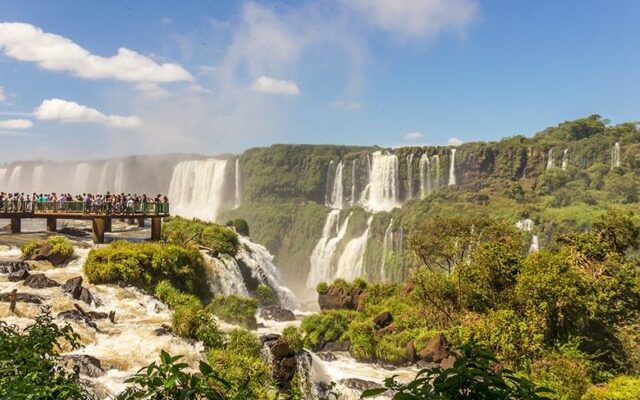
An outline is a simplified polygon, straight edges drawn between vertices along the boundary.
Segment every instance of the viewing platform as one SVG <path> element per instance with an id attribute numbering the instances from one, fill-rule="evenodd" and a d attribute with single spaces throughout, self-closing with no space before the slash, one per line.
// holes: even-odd
<path id="1" fill-rule="evenodd" d="M 92 220 L 92 235 L 94 243 L 99 244 L 104 243 L 105 232 L 112 232 L 112 219 L 128 219 L 130 223 L 137 221 L 139 227 L 144 227 L 146 218 L 151 220 L 151 241 L 160 240 L 161 234 L 162 218 L 169 217 L 169 203 L 140 203 L 132 207 L 118 207 L 112 204 L 97 206 L 86 207 L 84 202 L 77 201 L 69 202 L 42 202 L 6 200 L 0 206 L 0 219 L 10 219 L 11 234 L 21 233 L 22 219 L 46 219 L 46 231 L 51 232 L 57 232 L 57 219 L 76 220 Z"/>

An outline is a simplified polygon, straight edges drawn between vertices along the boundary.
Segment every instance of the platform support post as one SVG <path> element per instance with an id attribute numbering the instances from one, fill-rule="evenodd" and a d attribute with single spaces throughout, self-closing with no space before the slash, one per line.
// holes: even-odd
<path id="1" fill-rule="evenodd" d="M 46 221 L 46 228 L 47 232 L 57 232 L 57 219 L 55 218 L 47 218 Z"/>
<path id="2" fill-rule="evenodd" d="M 152 217 L 151 220 L 151 240 L 154 241 L 159 241 L 161 238 L 161 229 L 162 221 L 161 217 Z"/>
<path id="3" fill-rule="evenodd" d="M 92 232 L 93 240 L 95 244 L 103 244 L 104 242 L 105 224 L 105 218 L 95 218 L 91 221 L 93 221 L 92 228 Z"/>
<path id="4" fill-rule="evenodd" d="M 10 227 L 11 225 L 11 233 L 21 233 L 21 218 L 11 218 Z"/>

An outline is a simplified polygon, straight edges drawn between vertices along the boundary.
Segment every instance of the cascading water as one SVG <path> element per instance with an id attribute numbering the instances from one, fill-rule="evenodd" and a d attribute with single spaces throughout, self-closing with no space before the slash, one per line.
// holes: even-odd
<path id="1" fill-rule="evenodd" d="M 223 192 L 227 160 L 207 159 L 205 160 L 183 161 L 177 164 L 174 170 L 169 189 L 169 197 L 171 201 L 171 213 L 189 218 L 196 218 L 208 221 L 215 221 L 219 212 L 223 205 Z"/>
<path id="2" fill-rule="evenodd" d="M 561 168 L 564 172 L 567 168 L 568 164 L 568 153 L 569 149 L 568 148 L 563 151 L 563 156 L 562 161 Z"/>
<path id="3" fill-rule="evenodd" d="M 234 258 L 227 255 L 222 255 L 216 258 L 212 257 L 204 250 L 202 253 L 205 260 L 208 279 L 211 292 L 217 295 L 236 295 L 246 297 L 250 296 L 246 286 L 239 266 Z"/>
<path id="4" fill-rule="evenodd" d="M 398 159 L 396 155 L 392 154 L 384 154 L 380 151 L 373 153 L 373 157 L 369 182 L 369 190 L 368 199 L 366 203 L 366 208 L 374 212 L 385 211 L 389 211 L 399 206 L 398 197 Z"/>
<path id="5" fill-rule="evenodd" d="M 0 188 L 5 188 L 5 183 L 4 181 L 7 173 L 7 169 L 5 168 L 0 168 Z"/>
<path id="6" fill-rule="evenodd" d="M 121 161 L 117 164 L 114 182 L 114 187 L 113 189 L 114 193 L 120 193 L 124 192 L 124 166 L 122 162 Z"/>
<path id="7" fill-rule="evenodd" d="M 389 223 L 386 229 L 384 234 L 383 245 L 383 249 L 381 262 L 380 273 L 380 281 L 385 283 L 386 279 L 386 265 L 387 259 L 393 251 L 393 229 L 392 231 L 393 223 L 393 217 Z"/>
<path id="8" fill-rule="evenodd" d="M 356 198 L 356 173 L 357 159 L 352 160 L 351 181 L 351 191 L 350 202 L 350 206 L 353 207 L 355 206 Z"/>
<path id="9" fill-rule="evenodd" d="M 422 199 L 431 194 L 431 164 L 429 160 L 429 157 L 426 153 L 421 156 L 419 163 L 420 181 L 420 194 Z"/>
<path id="10" fill-rule="evenodd" d="M 234 208 L 239 208 L 241 204 L 241 186 L 240 165 L 240 160 L 238 157 L 235 161 L 235 201 Z"/>
<path id="11" fill-rule="evenodd" d="M 409 154 L 407 157 L 407 170 L 408 188 L 408 192 L 406 197 L 407 201 L 413 198 L 413 171 L 412 164 L 414 156 L 413 154 Z"/>
<path id="12" fill-rule="evenodd" d="M 519 229 L 528 232 L 532 232 L 534 227 L 534 223 L 530 218 L 525 218 L 516 222 L 515 226 Z M 532 233 L 531 243 L 529 249 L 529 253 L 535 252 L 539 250 L 539 243 L 538 236 Z"/>
<path id="13" fill-rule="evenodd" d="M 327 175 L 325 187 L 325 206 L 331 206 L 331 200 L 334 176 L 333 165 L 334 167 L 334 162 L 335 161 L 331 160 L 327 168 Z"/>
<path id="14" fill-rule="evenodd" d="M 34 168 L 32 178 L 32 186 L 33 190 L 37 191 L 44 191 L 46 190 L 43 175 L 44 166 L 42 165 L 38 165 Z"/>
<path id="15" fill-rule="evenodd" d="M 611 162 L 612 167 L 620 167 L 620 146 L 619 142 L 616 142 L 613 147 L 612 149 Z"/>
<path id="16" fill-rule="evenodd" d="M 81 163 L 76 166 L 73 179 L 74 193 L 81 193 L 89 190 L 87 188 L 88 186 L 90 177 L 91 167 L 88 163 Z M 36 189 L 40 186 L 35 185 Z M 121 193 L 121 190 L 116 192 Z M 122 185 L 120 182 L 120 188 Z"/>
<path id="17" fill-rule="evenodd" d="M 104 193 L 108 190 L 109 190 L 107 182 L 107 176 L 108 170 L 110 163 L 106 161 L 102 167 L 99 179 L 98 188 L 99 193 Z"/>
<path id="18" fill-rule="evenodd" d="M 451 186 L 456 185 L 455 163 L 455 158 L 456 150 L 457 149 L 453 148 L 451 150 L 451 157 L 449 173 L 449 181 L 448 185 Z"/>
<path id="19" fill-rule="evenodd" d="M 323 230 L 322 236 L 314 248 L 310 257 L 310 271 L 305 285 L 309 288 L 315 288 L 318 283 L 331 281 L 335 275 L 334 260 L 337 246 L 343 239 L 346 233 L 350 215 L 340 224 L 340 210 L 332 210 L 327 217 Z"/>
<path id="20" fill-rule="evenodd" d="M 343 163 L 342 161 L 337 164 L 335 172 L 331 193 L 329 197 L 329 201 L 327 205 L 334 209 L 342 209 L 343 207 L 344 194 L 343 193 Z"/>
<path id="21" fill-rule="evenodd" d="M 20 166 L 15 166 L 13 169 L 9 178 L 9 181 L 7 186 L 7 190 L 10 192 L 16 192 L 20 191 L 20 179 L 22 167 Z"/>
<path id="22" fill-rule="evenodd" d="M 374 217 L 370 216 L 367 222 L 367 227 L 362 235 L 351 240 L 346 246 L 338 262 L 335 278 L 341 278 L 350 281 L 362 276 L 364 272 L 364 258 L 371 225 Z"/>
<path id="23" fill-rule="evenodd" d="M 553 157 L 553 149 L 550 149 L 548 152 L 548 158 L 546 168 L 547 170 L 551 169 L 555 167 L 555 163 Z"/>
<path id="24" fill-rule="evenodd" d="M 440 159 L 438 155 L 434 155 L 432 158 L 432 161 L 434 165 L 435 174 L 435 178 L 433 188 L 434 190 L 438 190 L 440 187 L 441 176 Z"/>

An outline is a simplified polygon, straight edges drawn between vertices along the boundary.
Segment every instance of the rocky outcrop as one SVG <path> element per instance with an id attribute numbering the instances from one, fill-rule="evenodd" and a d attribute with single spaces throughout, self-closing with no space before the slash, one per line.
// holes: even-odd
<path id="1" fill-rule="evenodd" d="M 8 274 L 7 279 L 12 282 L 16 282 L 19 281 L 24 280 L 29 276 L 29 272 L 25 269 L 23 270 L 19 270 L 12 272 Z"/>
<path id="2" fill-rule="evenodd" d="M 362 290 L 356 288 L 348 289 L 338 286 L 330 286 L 325 293 L 320 293 L 318 296 L 318 303 L 321 310 L 336 309 L 348 309 L 355 310 L 359 309 L 360 297 L 362 294 Z"/>
<path id="3" fill-rule="evenodd" d="M 75 371 L 78 371 L 79 374 L 93 378 L 99 377 L 105 374 L 105 372 L 102 368 L 100 360 L 95 357 L 88 355 L 66 355 L 61 357 L 67 367 Z"/>
<path id="4" fill-rule="evenodd" d="M 350 389 L 356 390 L 360 392 L 380 387 L 380 384 L 375 382 L 365 380 L 357 378 L 346 378 L 348 379 L 343 379 L 339 381 L 339 383 Z"/>
<path id="5" fill-rule="evenodd" d="M 383 312 L 374 318 L 374 323 L 378 330 L 386 327 L 390 325 L 393 321 L 393 317 L 391 313 L 389 312 Z"/>
<path id="6" fill-rule="evenodd" d="M 428 362 L 439 363 L 441 362 L 450 356 L 449 351 L 449 346 L 444 335 L 438 334 L 430 339 L 426 346 L 418 353 L 422 361 Z"/>
<path id="7" fill-rule="evenodd" d="M 289 346 L 283 338 L 279 335 L 270 334 L 260 337 L 263 344 L 268 350 L 271 355 L 272 369 L 273 377 L 278 387 L 283 392 L 288 392 L 291 388 L 291 381 L 297 371 L 297 365 L 296 354 Z"/>
<path id="8" fill-rule="evenodd" d="M 335 361 L 337 358 L 333 353 L 329 352 L 319 352 L 321 353 L 316 353 L 316 356 L 320 359 L 328 362 Z"/>
<path id="9" fill-rule="evenodd" d="M 294 313 L 290 310 L 280 307 L 276 305 L 271 305 L 273 306 L 268 306 L 264 308 L 260 311 L 260 317 L 267 320 L 284 321 L 293 321 L 296 319 Z"/>
<path id="10" fill-rule="evenodd" d="M 24 270 L 29 270 L 29 263 L 22 261 L 0 261 L 0 273 L 5 274 L 9 274 L 13 272 Z"/>
<path id="11" fill-rule="evenodd" d="M 26 258 L 27 260 L 42 261 L 48 261 L 55 266 L 59 266 L 63 264 L 68 261 L 70 257 L 65 257 L 58 253 L 53 251 L 53 246 L 47 243 L 42 243 L 39 247 L 38 251 L 30 256 Z"/>
<path id="12" fill-rule="evenodd" d="M 25 293 L 17 293 L 16 298 L 16 302 L 22 302 L 36 304 L 42 304 L 46 298 L 33 294 Z M 11 293 L 0 293 L 0 302 L 10 302 Z"/>
<path id="13" fill-rule="evenodd" d="M 157 336 L 162 336 L 171 335 L 173 332 L 172 328 L 169 326 L 165 324 L 162 324 L 159 328 L 157 328 L 154 330 L 154 334 Z"/>
<path id="14" fill-rule="evenodd" d="M 72 298 L 77 300 L 80 296 L 82 290 L 82 286 L 83 278 L 80 276 L 68 279 L 62 287 L 62 291 L 67 294 L 69 294 Z"/>
<path id="15" fill-rule="evenodd" d="M 78 310 L 67 310 L 59 313 L 58 318 L 80 322 L 84 322 L 88 326 L 98 331 L 97 325 L 93 321 L 89 315 Z"/>
<path id="16" fill-rule="evenodd" d="M 60 286 L 61 285 L 57 282 L 40 273 L 41 274 L 36 274 L 30 275 L 25 279 L 24 284 L 27 286 L 37 289 L 47 288 Z"/>
<path id="17" fill-rule="evenodd" d="M 328 342 L 322 347 L 322 351 L 325 352 L 344 352 L 349 351 L 351 345 L 350 341 L 335 341 L 333 342 Z"/>

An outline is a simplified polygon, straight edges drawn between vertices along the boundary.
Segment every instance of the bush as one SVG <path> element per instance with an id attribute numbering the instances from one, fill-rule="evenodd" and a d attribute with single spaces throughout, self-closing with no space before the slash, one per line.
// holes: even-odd
<path id="1" fill-rule="evenodd" d="M 271 288 L 264 283 L 260 283 L 257 287 L 255 293 L 257 299 L 260 306 L 267 306 L 277 304 L 277 298 L 275 294 Z"/>
<path id="2" fill-rule="evenodd" d="M 591 384 L 590 376 L 592 372 L 592 367 L 590 363 L 583 354 L 574 348 L 566 347 L 554 353 L 547 355 L 541 359 L 534 362 L 531 368 L 532 372 L 530 378 L 536 382 L 555 391 L 561 399 L 572 400 L 580 400 L 583 395 Z"/>
<path id="3" fill-rule="evenodd" d="M 27 258 L 37 253 L 39 249 L 40 245 L 39 241 L 34 239 L 34 240 L 29 241 L 22 245 L 21 248 L 21 253 L 22 251 L 24 257 Z"/>
<path id="4" fill-rule="evenodd" d="M 303 349 L 303 340 L 302 335 L 300 331 L 296 326 L 291 325 L 286 327 L 283 331 L 282 337 L 292 351 L 296 353 Z"/>
<path id="5" fill-rule="evenodd" d="M 240 218 L 236 218 L 236 219 L 228 221 L 225 225 L 230 226 L 235 228 L 236 232 L 243 236 L 248 237 L 250 236 L 249 225 L 245 219 Z"/>
<path id="6" fill-rule="evenodd" d="M 262 346 L 258 337 L 250 331 L 244 329 L 236 328 L 229 333 L 226 344 L 226 350 L 235 353 L 251 357 L 260 357 Z"/>
<path id="7" fill-rule="evenodd" d="M 250 298 L 245 298 L 234 295 L 227 296 L 219 296 L 215 297 L 207 309 L 220 318 L 228 323 L 237 324 L 250 329 L 255 329 L 257 326 L 255 315 L 257 311 L 257 300 Z"/>
<path id="8" fill-rule="evenodd" d="M 86 275 L 91 283 L 112 283 L 123 282 L 143 289 L 149 292 L 153 292 L 157 283 L 167 279 L 176 288 L 182 291 L 195 294 L 206 299 L 209 295 L 209 291 L 202 256 L 196 249 L 190 249 L 170 244 L 154 243 L 134 243 L 122 241 L 116 241 L 103 248 L 92 250 L 89 254 L 84 269 Z"/>
<path id="9" fill-rule="evenodd" d="M 582 400 L 635 400 L 640 399 L 640 378 L 636 377 L 623 376 L 619 376 L 610 381 L 602 387 L 591 387 L 582 398 Z"/>
<path id="10" fill-rule="evenodd" d="M 49 245 L 51 247 L 50 254 L 53 256 L 58 256 L 64 259 L 70 258 L 73 254 L 73 246 L 69 240 L 63 236 L 58 235 L 54 236 L 49 236 L 46 241 L 32 240 L 22 245 L 21 248 L 24 257 L 29 257 L 39 252 L 40 248 L 45 245 Z"/>
<path id="11" fill-rule="evenodd" d="M 163 237 L 166 242 L 183 246 L 197 244 L 209 248 L 215 252 L 235 256 L 239 245 L 237 233 L 232 229 L 214 223 L 210 223 L 197 220 L 188 220 L 177 217 L 173 217 L 163 224 Z"/>
<path id="12" fill-rule="evenodd" d="M 301 325 L 302 332 L 304 333 L 304 342 L 306 346 L 314 350 L 320 350 L 328 342 L 330 342 L 347 339 L 347 331 L 351 322 L 355 316 L 355 312 L 343 310 L 327 310 L 304 318 Z"/>
<path id="13" fill-rule="evenodd" d="M 321 282 L 317 284 L 316 289 L 317 293 L 320 294 L 326 294 L 328 291 L 329 287 L 327 283 L 325 282 Z"/>

